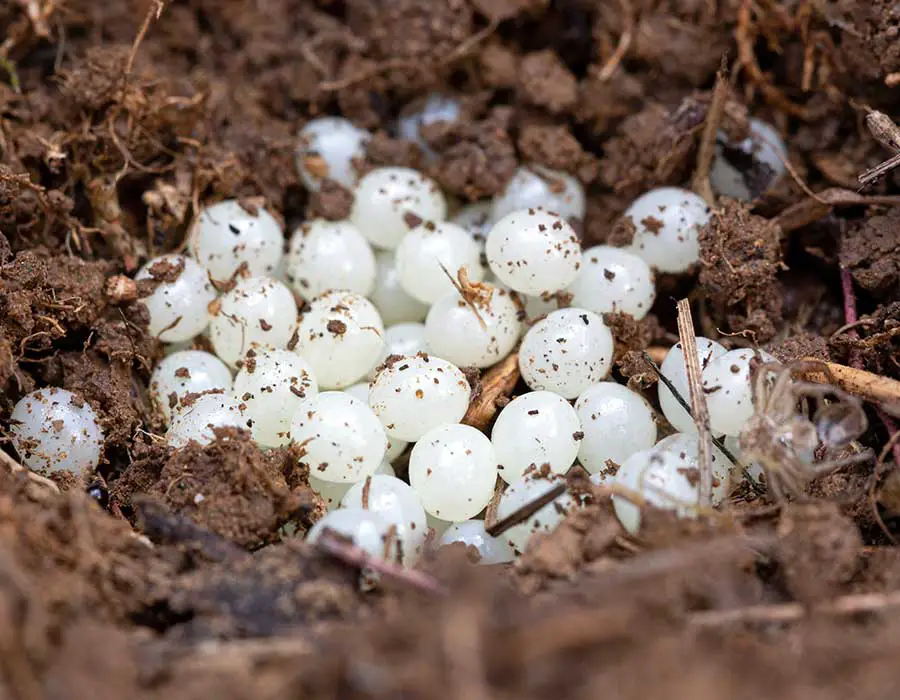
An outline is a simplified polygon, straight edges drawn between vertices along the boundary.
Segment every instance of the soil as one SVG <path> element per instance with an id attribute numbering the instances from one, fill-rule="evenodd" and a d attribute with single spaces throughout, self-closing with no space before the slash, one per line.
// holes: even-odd
<path id="1" fill-rule="evenodd" d="M 609 315 L 616 339 L 616 377 L 655 400 L 655 375 L 643 356 L 677 340 L 673 299 L 691 298 L 699 331 L 735 347 L 764 345 L 786 363 L 811 356 L 900 379 L 899 170 L 857 194 L 857 176 L 893 155 L 865 129 L 865 109 L 898 116 L 897 10 L 892 2 L 632 0 L 173 0 L 25 0 L 0 5 L 0 429 L 0 696 L 20 698 L 467 698 L 609 698 L 893 698 L 900 637 L 900 479 L 890 441 L 899 406 L 867 404 L 869 427 L 859 442 L 880 457 L 816 479 L 803 500 L 782 504 L 740 487 L 723 509 L 691 522 L 648 509 L 639 539 L 619 529 L 608 493 L 580 484 L 588 503 L 509 566 L 478 566 L 461 546 L 428 554 L 414 577 L 364 571 L 346 548 L 331 555 L 297 538 L 325 512 L 295 451 L 258 449 L 241 431 L 223 431 L 211 446 L 169 450 L 147 397 L 147 379 L 164 349 L 147 333 L 146 286 L 129 280 L 148 257 L 180 249 L 197 210 L 226 197 L 269 208 L 291 230 L 308 217 L 344 218 L 354 195 L 333 181 L 308 194 L 294 168 L 294 134 L 310 117 L 340 114 L 375 133 L 360 170 L 387 164 L 423 168 L 460 204 L 500 193 L 520 165 L 534 163 L 574 174 L 587 188 L 587 215 L 576 224 L 585 244 L 628 245 L 634 232 L 619 217 L 633 198 L 655 185 L 690 186 L 709 118 L 737 139 L 749 114 L 769 121 L 785 136 L 792 171 L 751 204 L 721 200 L 701 236 L 703 264 L 685 277 L 659 276 L 657 302 L 645 321 Z M 96 410 L 108 439 L 98 475 L 59 477 L 50 486 L 19 471 L 6 441 L 9 413 L 21 395 L 48 384 L 77 391 Z M 437 90 L 460 98 L 462 118 L 422 129 L 427 148 L 396 138 L 395 121 Z M 496 397 L 491 373 L 471 378 L 494 397 L 477 424 L 486 426 L 518 385 L 507 371 Z M 730 84 L 721 115 L 711 97 L 723 61 Z M 853 194 L 835 206 L 825 190 Z"/>

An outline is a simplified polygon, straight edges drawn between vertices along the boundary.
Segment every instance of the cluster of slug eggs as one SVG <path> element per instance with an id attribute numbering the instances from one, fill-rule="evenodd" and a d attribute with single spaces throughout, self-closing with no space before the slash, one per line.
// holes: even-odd
<path id="1" fill-rule="evenodd" d="M 353 163 L 364 154 L 369 134 L 341 118 L 327 117 L 310 121 L 301 132 L 297 163 L 305 186 L 316 191 L 324 175 L 355 191 L 353 210 L 347 221 L 310 220 L 297 228 L 286 247 L 279 223 L 268 212 L 228 200 L 204 209 L 191 229 L 188 255 L 168 254 L 150 261 L 135 276 L 153 287 L 146 299 L 151 332 L 173 349 L 155 368 L 149 389 L 168 427 L 165 439 L 176 448 L 191 442 L 210 443 L 217 427 L 246 427 L 262 447 L 299 444 L 313 484 L 333 509 L 308 535 L 315 540 L 326 526 L 350 536 L 373 556 L 386 557 L 385 539 L 390 531 L 402 561 L 411 565 L 421 550 L 429 526 L 443 532 L 441 542 L 461 541 L 476 547 L 486 563 L 507 561 L 523 550 L 532 533 L 551 530 L 576 503 L 567 493 L 497 539 L 489 536 L 479 515 L 492 499 L 498 474 L 507 484 L 496 513 L 501 518 L 545 493 L 576 461 L 603 483 L 612 464 L 622 465 L 615 479 L 640 492 L 648 481 L 650 502 L 688 514 L 697 510 L 696 488 L 683 475 L 685 463 L 696 464 L 698 447 L 691 420 L 661 387 L 660 402 L 667 419 L 682 432 L 658 442 L 652 410 L 641 396 L 608 379 L 614 341 L 600 314 L 617 310 L 642 319 L 655 301 L 653 270 L 682 273 L 699 261 L 698 232 L 709 216 L 703 200 L 685 189 L 662 188 L 645 193 L 625 212 L 636 228 L 632 245 L 623 249 L 600 245 L 583 251 L 569 220 L 585 216 L 585 192 L 573 177 L 534 165 L 520 167 L 505 190 L 491 200 L 465 206 L 448 218 L 448 201 L 435 183 L 414 169 L 380 167 L 359 178 Z M 13 441 L 28 467 L 79 471 L 98 466 L 104 437 L 91 407 L 63 389 L 44 389 L 22 398 L 12 416 Z M 702 341 L 704 379 L 726 388 L 709 396 L 716 432 L 734 437 L 749 413 L 749 352 L 728 353 L 714 341 Z M 488 368 L 508 356 L 518 345 L 521 376 L 532 391 L 514 399 L 499 414 L 490 436 L 462 423 L 472 395 L 463 367 Z M 418 139 L 418 124 L 459 115 L 443 98 L 400 124 L 405 136 Z M 684 359 L 676 345 L 661 369 L 686 391 Z M 730 474 L 722 455 L 716 455 L 716 498 L 726 495 Z M 390 465 L 410 444 L 409 483 L 396 478 Z M 635 532 L 639 516 L 627 502 L 615 502 L 624 526 Z M 462 267 L 477 293 L 464 295 L 452 280 Z M 559 291 L 571 294 L 571 307 L 553 310 L 546 301 Z M 522 324 L 522 308 L 550 312 L 527 328 Z M 180 348 L 205 333 L 214 352 Z M 298 318 L 297 297 L 308 305 Z"/>

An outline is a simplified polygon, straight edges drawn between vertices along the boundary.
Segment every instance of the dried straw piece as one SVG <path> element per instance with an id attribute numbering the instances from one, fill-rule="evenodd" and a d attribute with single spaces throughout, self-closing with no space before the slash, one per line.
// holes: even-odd
<path id="1" fill-rule="evenodd" d="M 699 457 L 698 464 L 700 471 L 699 499 L 701 504 L 708 505 L 711 500 L 712 485 L 713 481 L 711 439 L 708 410 L 702 386 L 701 372 L 697 352 L 696 338 L 689 301 L 683 298 L 677 302 L 677 322 L 680 340 L 685 361 L 693 417 L 698 430 L 699 440 Z"/>

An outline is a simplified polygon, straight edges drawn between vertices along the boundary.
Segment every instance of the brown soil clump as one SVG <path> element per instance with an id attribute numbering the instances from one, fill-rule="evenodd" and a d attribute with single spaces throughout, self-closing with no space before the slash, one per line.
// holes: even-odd
<path id="1" fill-rule="evenodd" d="M 851 270 L 855 281 L 862 289 L 879 298 L 892 298 L 900 289 L 900 239 L 897 235 L 897 229 L 900 224 L 900 212 L 891 209 L 885 216 L 873 216 L 849 229 L 841 242 L 840 253 L 840 262 Z"/>
<path id="2" fill-rule="evenodd" d="M 298 485 L 293 489 L 289 488 L 283 473 L 286 466 L 297 471 L 301 468 L 291 464 L 290 457 L 281 451 L 263 452 L 242 433 L 229 430 L 221 432 L 212 444 L 204 446 L 193 443 L 172 453 L 162 466 L 158 478 L 148 492 L 162 502 L 175 514 L 181 515 L 243 547 L 255 548 L 278 539 L 278 529 L 291 518 L 301 518 L 307 521 L 317 508 L 321 510 L 321 503 L 309 488 Z"/>
<path id="3" fill-rule="evenodd" d="M 700 234 L 702 266 L 699 277 L 700 287 L 709 303 L 710 309 L 718 328 L 724 332 L 749 332 L 753 342 L 765 342 L 772 338 L 778 330 L 782 315 L 783 296 L 778 279 L 782 258 L 779 228 L 768 220 L 753 215 L 745 205 L 731 200 L 720 213 L 714 213 Z"/>

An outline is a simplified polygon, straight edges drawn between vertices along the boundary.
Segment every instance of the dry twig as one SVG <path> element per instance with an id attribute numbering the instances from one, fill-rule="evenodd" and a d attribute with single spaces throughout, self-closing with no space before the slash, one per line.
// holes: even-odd
<path id="1" fill-rule="evenodd" d="M 883 162 L 859 175 L 858 179 L 861 187 L 865 187 L 877 181 L 887 173 L 900 165 L 900 127 L 885 113 L 875 110 L 870 110 L 866 116 L 866 126 L 872 135 L 892 156 Z"/>
<path id="2" fill-rule="evenodd" d="M 534 514 L 566 492 L 568 485 L 564 482 L 560 482 L 548 491 L 536 499 L 524 505 L 506 517 L 486 527 L 486 532 L 493 537 L 497 537 L 513 527 L 524 522 Z"/>
<path id="3" fill-rule="evenodd" d="M 499 363 L 486 372 L 481 381 L 481 390 L 477 397 L 471 402 L 461 422 L 485 432 L 491 424 L 499 409 L 498 401 L 509 396 L 520 378 L 517 353 L 512 353 Z"/>
<path id="4" fill-rule="evenodd" d="M 879 612 L 900 605 L 900 591 L 889 593 L 868 593 L 848 595 L 809 608 L 800 603 L 790 603 L 779 605 L 759 605 L 727 610 L 704 611 L 693 614 L 689 620 L 692 625 L 700 627 L 715 627 L 727 624 L 740 623 L 781 623 L 794 622 L 804 619 L 812 612 L 837 616 Z"/>
<path id="5" fill-rule="evenodd" d="M 367 552 L 343 539 L 333 530 L 325 528 L 315 544 L 318 549 L 336 558 L 349 565 L 362 569 L 368 569 L 425 592 L 441 595 L 445 595 L 447 591 L 438 581 L 423 572 L 412 569 L 407 569 L 394 563 L 372 557 Z"/>
<path id="6" fill-rule="evenodd" d="M 711 186 L 709 178 L 709 172 L 715 154 L 716 139 L 725 109 L 729 90 L 727 78 L 727 71 L 723 59 L 723 64 L 718 71 L 710 105 L 708 109 L 698 152 L 696 168 L 692 180 L 692 189 L 699 195 L 711 206 L 715 206 L 716 198 Z"/>
<path id="7" fill-rule="evenodd" d="M 807 381 L 822 384 L 834 384 L 845 391 L 874 403 L 880 403 L 892 407 L 900 408 L 900 381 L 844 365 L 810 357 L 802 359 L 802 365 L 797 372 L 797 376 Z"/>
<path id="8" fill-rule="evenodd" d="M 690 304 L 686 298 L 677 302 L 678 315 L 677 320 L 679 335 L 686 366 L 692 412 L 699 436 L 699 454 L 698 465 L 700 470 L 699 503 L 707 505 L 710 503 L 713 479 L 712 465 L 711 434 L 709 426 L 709 416 L 702 381 Z"/>
<path id="9" fill-rule="evenodd" d="M 59 493 L 59 489 L 55 482 L 34 472 L 22 465 L 12 457 L 0 449 L 0 463 L 12 474 L 24 472 L 29 480 L 40 487 L 45 488 L 55 493 Z"/>
<path id="10" fill-rule="evenodd" d="M 845 206 L 860 206 L 877 205 L 900 206 L 900 196 L 893 195 L 875 196 L 865 196 L 853 191 L 842 188 L 829 188 L 808 199 L 803 200 L 789 207 L 773 220 L 781 229 L 783 233 L 788 233 L 819 220 L 828 214 L 834 207 Z"/>

